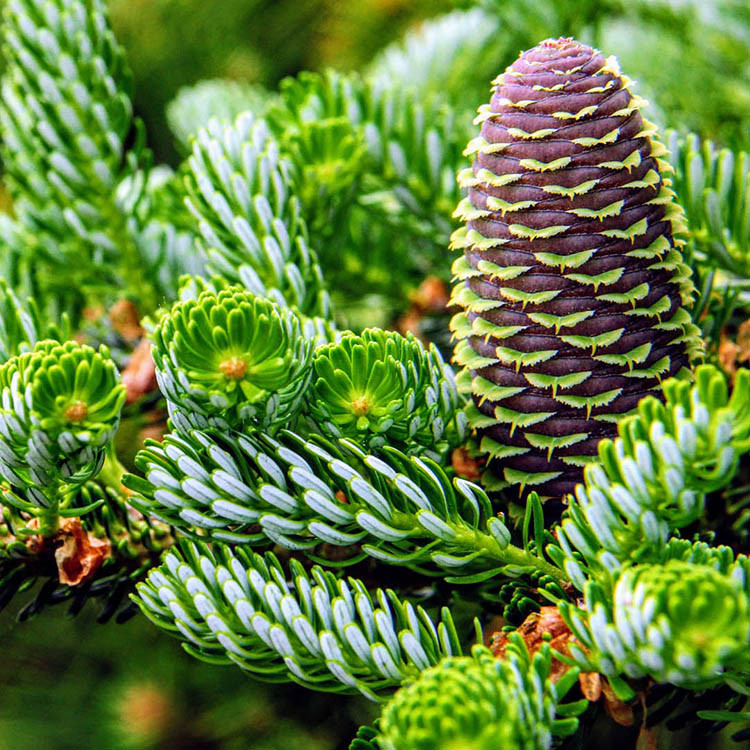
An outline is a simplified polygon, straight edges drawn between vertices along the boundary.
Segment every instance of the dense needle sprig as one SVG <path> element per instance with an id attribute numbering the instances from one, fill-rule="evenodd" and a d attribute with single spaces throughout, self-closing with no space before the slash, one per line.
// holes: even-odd
<path id="1" fill-rule="evenodd" d="M 59 481 L 84 481 L 99 471 L 106 447 L 116 433 L 125 396 L 116 368 L 103 347 L 98 352 L 90 347 L 69 342 L 63 344 L 46 340 L 40 342 L 29 352 L 10 359 L 0 369 L 1 426 L 3 454 L 0 464 L 0 472 L 12 486 L 55 492 Z"/>
<path id="2" fill-rule="evenodd" d="M 344 335 L 339 341 L 317 349 L 313 361 L 313 377 L 307 397 L 308 407 L 312 418 L 323 433 L 338 437 L 351 437 L 374 449 L 389 444 L 404 446 L 409 454 L 428 451 L 437 456 L 452 442 L 457 443 L 463 438 L 465 417 L 458 409 L 460 403 L 452 373 L 434 346 L 427 349 L 412 336 L 404 337 L 397 333 L 371 329 L 359 335 Z"/>
<path id="3" fill-rule="evenodd" d="M 237 426 L 248 423 L 267 428 L 289 422 L 297 411 L 311 374 L 310 365 L 312 342 L 305 339 L 297 316 L 289 310 L 240 288 L 234 287 L 215 292 L 207 288 L 195 298 L 178 303 L 159 322 L 155 330 L 153 354 L 158 382 L 172 409 L 181 411 L 188 419 L 204 425 Z"/>

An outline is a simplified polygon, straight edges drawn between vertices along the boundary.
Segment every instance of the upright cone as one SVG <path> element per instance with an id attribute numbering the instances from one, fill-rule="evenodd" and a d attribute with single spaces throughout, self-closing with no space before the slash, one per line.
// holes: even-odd
<path id="1" fill-rule="evenodd" d="M 698 345 L 697 331 L 683 305 L 690 302 L 692 286 L 679 249 L 683 215 L 664 175 L 672 171 L 653 127 L 638 112 L 645 102 L 631 91 L 615 60 L 571 39 L 548 40 L 524 53 L 494 83 L 492 101 L 479 109 L 480 135 L 470 142 L 465 153 L 474 157 L 473 165 L 458 176 L 468 193 L 455 214 L 466 223 L 453 234 L 452 246 L 464 252 L 452 267 L 457 280 L 452 301 L 462 309 L 451 322 L 457 344 L 454 359 L 464 367 L 461 380 L 474 396 L 470 419 L 489 458 L 490 486 L 518 485 L 555 498 L 573 490 L 602 438 L 616 435 L 616 424 L 665 378 L 679 374 Z"/>

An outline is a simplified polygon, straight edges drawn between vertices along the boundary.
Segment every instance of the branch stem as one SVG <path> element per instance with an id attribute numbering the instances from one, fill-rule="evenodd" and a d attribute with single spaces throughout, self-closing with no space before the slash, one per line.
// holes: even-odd
<path id="1" fill-rule="evenodd" d="M 51 504 L 48 507 L 40 509 L 38 514 L 39 526 L 39 535 L 45 539 L 49 539 L 55 536 L 59 530 L 59 507 L 60 485 L 58 481 L 45 495 Z"/>
<path id="2" fill-rule="evenodd" d="M 118 459 L 113 443 L 110 443 L 107 447 L 103 466 L 97 478 L 101 483 L 114 490 L 120 495 L 123 491 L 123 486 L 122 481 L 123 477 L 127 472 L 125 468 Z"/>

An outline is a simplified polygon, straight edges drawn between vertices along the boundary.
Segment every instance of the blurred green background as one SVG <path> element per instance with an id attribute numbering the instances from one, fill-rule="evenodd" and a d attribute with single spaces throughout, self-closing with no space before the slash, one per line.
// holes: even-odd
<path id="1" fill-rule="evenodd" d="M 0 750 L 144 750 L 149 747 L 164 750 L 275 750 L 281 749 L 328 750 L 347 746 L 358 725 L 372 719 L 373 707 L 363 699 L 317 693 L 292 685 L 268 685 L 255 681 L 236 668 L 205 665 L 186 655 L 176 643 L 139 616 L 123 624 L 97 625 L 89 611 L 73 619 L 58 611 L 48 612 L 30 622 L 16 624 L 8 611 L 0 617 L 0 640 L 3 650 L 0 677 Z"/>
<path id="2" fill-rule="evenodd" d="M 456 4 L 445 0 L 111 0 L 112 21 L 118 38 L 126 47 L 136 81 L 135 105 L 149 130 L 149 141 L 158 159 L 174 163 L 176 155 L 166 123 L 165 106 L 181 87 L 208 78 L 223 78 L 258 83 L 273 89 L 283 77 L 305 70 L 318 70 L 324 67 L 351 69 L 366 63 L 382 47 L 397 38 L 418 19 L 451 10 Z"/>
<path id="3" fill-rule="evenodd" d="M 425 19 L 454 9 L 481 5 L 499 13 L 507 30 L 501 66 L 509 64 L 521 50 L 549 36 L 572 35 L 620 58 L 623 70 L 639 83 L 641 93 L 651 99 L 670 127 L 682 127 L 735 147 L 750 145 L 750 64 L 750 3 L 745 0 L 536 0 L 529 2 L 505 0 L 186 0 L 111 0 L 112 21 L 118 37 L 125 45 L 136 80 L 135 105 L 149 128 L 149 141 L 158 159 L 175 163 L 177 156 L 166 121 L 165 107 L 181 87 L 212 77 L 259 83 L 273 89 L 282 78 L 306 69 L 317 70 L 328 67 L 344 70 L 363 68 L 376 52 Z M 486 92 L 488 81 L 477 81 L 477 91 Z"/>
<path id="4" fill-rule="evenodd" d="M 47 612 L 31 622 L 14 622 L 21 604 L 15 600 L 0 616 L 0 750 L 104 748 L 182 750 L 195 748 L 223 750 L 296 748 L 330 750 L 346 747 L 358 724 L 370 720 L 375 709 L 361 699 L 314 694 L 293 686 L 267 686 L 253 681 L 236 669 L 202 664 L 182 653 L 178 645 L 139 616 L 122 625 L 96 626 L 91 611 L 71 620 L 63 611 Z M 165 107 L 181 87 L 209 78 L 225 78 L 273 87 L 285 76 L 329 66 L 344 70 L 364 67 L 376 52 L 424 19 L 472 3 L 433 0 L 111 0 L 112 18 L 117 35 L 126 47 L 135 76 L 135 107 L 146 122 L 156 160 L 179 164 L 179 153 L 167 125 Z M 507 33 L 496 67 L 498 73 L 523 49 L 548 36 L 571 34 L 619 56 L 624 70 L 640 83 L 639 91 L 652 101 L 655 117 L 665 126 L 694 130 L 727 146 L 750 149 L 750 4 L 745 0 L 598 0 L 539 0 L 532 2 L 488 0 L 482 4 L 500 13 Z M 480 79 L 466 95 L 477 106 L 486 95 L 488 81 Z"/>

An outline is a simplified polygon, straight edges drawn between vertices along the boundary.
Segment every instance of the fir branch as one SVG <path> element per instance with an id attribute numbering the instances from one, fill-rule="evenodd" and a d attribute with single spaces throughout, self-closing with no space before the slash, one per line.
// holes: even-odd
<path id="1" fill-rule="evenodd" d="M 677 380 L 666 381 L 663 387 L 665 404 L 650 396 L 640 402 L 637 414 L 618 425 L 619 437 L 613 441 L 605 440 L 599 444 L 599 462 L 586 467 L 583 485 L 578 486 L 557 534 L 564 558 L 558 560 L 575 586 L 583 591 L 588 578 L 599 579 L 610 587 L 620 568 L 634 562 L 663 562 L 670 536 L 702 516 L 706 494 L 726 486 L 733 479 L 740 457 L 750 449 L 750 371 L 740 370 L 730 397 L 724 376 L 715 367 L 704 365 L 696 369 L 695 384 Z M 553 557 L 559 552 L 551 549 Z"/>
<path id="2" fill-rule="evenodd" d="M 688 248 L 704 268 L 704 272 L 713 275 L 719 267 L 734 276 L 732 283 L 745 287 L 744 281 L 750 276 L 750 154 L 743 151 L 734 152 L 726 148 L 719 148 L 710 141 L 702 141 L 695 133 L 681 136 L 675 131 L 668 131 L 665 140 L 670 152 L 669 159 L 675 169 L 673 185 L 679 200 L 685 209 L 689 232 Z"/>
<path id="3" fill-rule="evenodd" d="M 284 152 L 294 166 L 293 177 L 294 192 L 298 196 L 312 236 L 316 246 L 325 251 L 324 263 L 328 266 L 334 266 L 334 252 L 327 246 L 331 243 L 337 247 L 343 244 L 340 234 L 346 230 L 346 222 L 359 192 L 361 179 L 366 172 L 366 148 L 361 130 L 355 127 L 344 117 L 332 117 L 298 124 L 284 128 L 281 144 Z"/>
<path id="4" fill-rule="evenodd" d="M 97 351 L 87 346 L 69 342 L 62 344 L 46 340 L 37 343 L 31 351 L 11 358 L 0 367 L 0 474 L 10 486 L 26 493 L 28 500 L 17 498 L 13 501 L 20 508 L 39 517 L 42 535 L 53 535 L 57 531 L 60 494 L 66 484 L 78 484 L 94 477 L 102 468 L 106 453 L 117 430 L 125 397 L 124 387 L 105 347 Z M 6 492 L 4 502 L 11 502 L 13 492 Z"/>
<path id="5" fill-rule="evenodd" d="M 278 147 L 264 122 L 247 113 L 239 116 L 234 125 L 224 125 L 214 120 L 195 137 L 190 161 L 190 173 L 186 179 L 189 196 L 187 204 L 197 221 L 210 272 L 219 274 L 231 283 L 240 283 L 256 295 L 268 297 L 283 306 L 293 307 L 306 316 L 329 317 L 329 302 L 315 254 L 308 246 L 306 225 L 300 213 L 299 203 L 291 188 L 290 166 L 280 155 Z"/>
<path id="6" fill-rule="evenodd" d="M 5 213 L 0 213 L 0 275 L 14 292 L 21 297 L 28 297 L 33 296 L 37 289 L 37 274 L 35 270 L 37 265 L 29 255 L 27 244 L 23 229 L 18 222 Z M 63 313 L 52 309 L 50 319 L 54 319 Z M 60 306 L 62 310 L 67 310 L 70 305 L 65 300 Z M 71 294 L 76 300 L 79 296 L 78 290 L 72 290 Z"/>
<path id="7" fill-rule="evenodd" d="M 257 427 L 270 428 L 291 421 L 301 406 L 303 397 L 311 376 L 312 341 L 304 336 L 298 319 L 290 310 L 238 287 L 233 287 L 217 292 L 207 289 L 194 298 L 175 304 L 170 312 L 162 317 L 153 333 L 154 344 L 153 355 L 159 387 L 167 399 L 171 411 L 180 410 L 187 421 L 224 427 L 253 424 Z"/>
<path id="8" fill-rule="evenodd" d="M 288 549 L 315 552 L 323 543 L 351 549 L 350 562 L 359 561 L 355 545 L 379 561 L 423 569 L 427 566 L 449 571 L 456 582 L 472 582 L 499 575 L 514 576 L 539 571 L 559 581 L 560 572 L 542 557 L 511 544 L 511 532 L 500 517 L 494 517 L 488 498 L 480 488 L 459 478 L 450 481 L 443 470 L 431 460 L 405 456 L 391 447 L 377 456 L 369 455 L 350 440 L 325 443 L 286 432 L 276 437 L 195 431 L 167 436 L 162 444 L 151 442 L 135 461 L 145 479 L 130 475 L 124 481 L 136 493 L 130 501 L 146 514 L 159 519 L 196 539 L 204 537 L 231 544 L 267 544 L 269 540 Z"/>
<path id="9" fill-rule="evenodd" d="M 266 109 L 273 104 L 274 94 L 261 86 L 228 79 L 210 79 L 201 81 L 194 85 L 181 87 L 166 107 L 166 116 L 169 127 L 183 149 L 188 153 L 191 148 L 191 140 L 201 128 L 208 124 L 209 119 L 215 118 L 220 120 L 233 121 L 242 113 L 248 111 L 258 116 L 262 117 Z"/>
<path id="10" fill-rule="evenodd" d="M 475 646 L 470 657 L 452 657 L 423 672 L 414 683 L 400 690 L 383 711 L 378 746 L 386 750 L 429 750 L 440 747 L 470 747 L 477 750 L 493 750 L 500 747 L 545 750 L 552 746 L 553 738 L 574 734 L 578 727 L 577 717 L 588 705 L 586 700 L 560 705 L 561 700 L 576 682 L 579 670 L 571 669 L 555 683 L 551 678 L 551 649 L 545 644 L 532 658 L 519 634 L 510 637 L 503 659 L 499 659 L 483 646 Z"/>
<path id="11" fill-rule="evenodd" d="M 499 26 L 497 16 L 477 7 L 466 11 L 455 11 L 426 21 L 402 39 L 388 46 L 377 55 L 366 70 L 366 76 L 377 92 L 388 91 L 418 95 L 423 102 L 440 102 L 439 106 L 447 104 L 460 109 L 463 104 L 470 111 L 477 96 L 482 95 L 481 82 L 492 78 L 500 64 L 507 42 Z"/>
<path id="12" fill-rule="evenodd" d="M 319 347 L 337 340 L 341 335 L 334 321 L 320 317 L 306 317 L 284 307 L 266 298 L 260 297 L 257 299 L 264 299 L 283 316 L 296 319 L 299 323 L 302 334 L 302 339 L 311 344 L 313 351 Z M 209 279 L 201 275 L 180 277 L 177 296 L 180 302 L 197 301 L 203 292 L 209 291 L 216 295 L 227 290 L 237 290 L 239 286 L 230 284 L 218 274 L 212 274 Z M 252 293 L 243 289 L 251 297 L 255 297 Z"/>
<path id="13" fill-rule="evenodd" d="M 142 170 L 148 163 L 142 127 L 133 116 L 130 98 L 131 79 L 122 50 L 112 35 L 104 2 L 72 2 L 32 0 L 13 0 L 4 7 L 3 22 L 4 48 L 8 64 L 2 79 L 3 104 L 0 115 L 4 138 L 3 156 L 8 180 L 26 244 L 50 269 L 33 269 L 48 292 L 64 298 L 72 289 L 83 295 L 77 310 L 93 290 L 121 288 L 140 300 L 145 310 L 156 308 L 156 292 L 142 261 L 131 211 L 139 200 L 144 178 Z M 125 145 L 135 133 L 132 148 Z"/>
<path id="14" fill-rule="evenodd" d="M 66 316 L 62 316 L 59 325 L 44 323 L 36 301 L 31 298 L 26 305 L 22 304 L 5 281 L 0 278 L 0 365 L 20 354 L 30 351 L 37 342 L 44 339 L 66 340 L 69 336 L 69 324 Z"/>
<path id="15" fill-rule="evenodd" d="M 176 172 L 163 164 L 149 171 L 143 195 L 137 207 L 138 229 L 137 240 L 144 263 L 149 269 L 159 293 L 160 302 L 178 299 L 181 280 L 185 275 L 200 276 L 205 275 L 205 259 L 202 253 L 195 250 L 198 233 L 194 219 L 185 205 L 186 191 L 184 183 L 187 166 L 183 163 Z"/>
<path id="16" fill-rule="evenodd" d="M 727 555 L 713 555 L 713 564 L 703 564 L 674 557 L 664 564 L 640 564 L 621 571 L 611 592 L 592 580 L 586 584 L 582 609 L 564 601 L 558 606 L 578 641 L 570 645 L 571 656 L 582 669 L 605 674 L 623 699 L 632 698 L 633 692 L 619 677 L 637 678 L 648 675 L 658 682 L 667 682 L 694 690 L 702 690 L 726 683 L 745 694 L 750 686 L 750 560 L 743 557 L 733 560 L 730 550 Z"/>
<path id="17" fill-rule="evenodd" d="M 164 546 L 170 543 L 169 530 L 146 521 L 123 501 L 121 480 L 123 471 L 111 445 L 118 426 L 126 391 L 105 346 L 98 350 L 70 341 L 63 344 L 40 337 L 55 332 L 42 326 L 34 306 L 24 309 L 4 285 L 0 285 L 0 298 L 3 308 L 2 349 L 9 357 L 0 367 L 0 551 L 0 606 L 5 606 L 19 593 L 43 581 L 35 597 L 19 613 L 25 619 L 51 604 L 68 601 L 74 614 L 92 597 L 103 601 L 102 621 L 114 615 L 133 583 L 153 565 Z M 123 609 L 117 617 L 128 616 Z"/>
<path id="18" fill-rule="evenodd" d="M 422 608 L 400 600 L 392 590 L 369 593 L 362 582 L 351 578 L 343 580 L 317 566 L 307 572 L 297 560 L 290 560 L 288 574 L 273 554 L 259 555 L 245 550 L 191 543 L 178 545 L 167 554 L 164 564 L 150 573 L 146 582 L 139 584 L 137 604 L 154 623 L 182 639 L 184 648 L 195 656 L 217 664 L 235 663 L 260 679 L 271 681 L 293 680 L 313 689 L 344 693 L 357 690 L 373 700 L 445 657 L 462 653 L 450 612 L 445 607 L 437 626 Z"/>
<path id="19" fill-rule="evenodd" d="M 355 739 L 354 738 L 349 746 L 348 750 L 378 750 L 377 739 L 378 732 L 376 728 L 368 726 L 363 726 L 358 729 Z"/>
<path id="20" fill-rule="evenodd" d="M 456 11 L 427 21 L 404 38 L 383 50 L 365 71 L 364 79 L 369 90 L 365 119 L 366 142 L 385 186 L 396 200 L 400 210 L 395 210 L 386 203 L 374 203 L 375 208 L 381 210 L 383 219 L 392 223 L 401 231 L 421 237 L 434 245 L 425 248 L 430 260 L 436 260 L 454 226 L 448 217 L 464 193 L 454 178 L 463 165 L 462 152 L 470 137 L 474 103 L 485 92 L 480 82 L 492 79 L 509 52 L 507 31 L 501 28 L 497 13 L 473 8 L 466 11 Z"/>
<path id="21" fill-rule="evenodd" d="M 444 248 L 455 225 L 449 218 L 455 205 L 465 193 L 454 177 L 463 163 L 463 151 L 469 136 L 469 119 L 462 121 L 449 109 L 433 111 L 419 100 L 388 91 L 373 94 L 372 111 L 365 132 L 366 141 L 377 166 L 379 181 L 371 185 L 375 195 L 382 189 L 388 191 L 385 196 L 396 200 L 395 207 L 382 198 L 377 202 L 367 198 L 367 204 L 380 212 L 381 217 L 400 231 L 421 239 L 425 246 L 423 262 L 433 264 L 437 259 L 438 246 Z"/>
<path id="22" fill-rule="evenodd" d="M 366 170 L 356 191 L 357 200 L 377 221 L 391 226 L 397 238 L 409 239 L 407 269 L 430 267 L 444 248 L 452 226 L 448 216 L 461 194 L 454 178 L 468 134 L 449 108 L 430 105 L 408 89 L 380 86 L 352 73 L 345 76 L 331 70 L 321 74 L 303 73 L 298 78 L 284 80 L 281 89 L 281 103 L 269 112 L 269 120 L 278 136 L 282 151 L 290 142 L 290 158 L 298 160 L 301 152 L 294 144 L 303 139 L 310 144 L 304 151 L 305 162 L 294 161 L 299 175 L 312 171 L 331 172 L 331 165 L 341 161 L 340 149 L 316 148 L 311 136 L 313 131 L 333 128 L 342 133 L 341 140 L 351 150 L 356 150 L 356 144 L 362 141 L 367 151 Z M 321 246 L 326 254 L 323 259 L 326 270 L 337 275 L 340 262 L 333 252 L 349 252 L 346 240 L 353 227 L 333 232 L 334 250 Z M 334 185 L 329 178 L 325 190 L 332 193 L 328 205 L 352 200 L 351 189 L 360 175 L 355 169 L 348 172 L 349 180 L 338 179 Z"/>
<path id="23" fill-rule="evenodd" d="M 423 453 L 441 461 L 447 450 L 459 444 L 465 438 L 466 422 L 452 372 L 444 363 L 440 354 L 434 345 L 427 349 L 413 336 L 404 337 L 397 333 L 368 328 L 361 335 L 343 334 L 338 341 L 316 349 L 312 362 L 313 375 L 306 397 L 307 412 L 320 433 L 336 438 L 350 437 L 374 450 L 388 444 L 411 454 Z"/>

